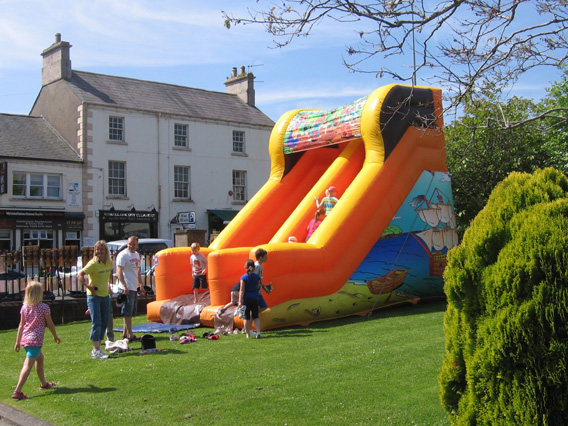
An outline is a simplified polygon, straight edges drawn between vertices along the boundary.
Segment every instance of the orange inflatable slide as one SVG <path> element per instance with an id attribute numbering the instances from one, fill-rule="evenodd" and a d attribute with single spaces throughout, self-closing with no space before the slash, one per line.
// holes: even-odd
<path id="1" fill-rule="evenodd" d="M 200 250 L 208 257 L 208 278 L 211 304 L 200 311 L 201 324 L 213 326 L 215 314 L 219 308 L 230 301 L 231 288 L 243 274 L 245 262 L 260 246 L 268 251 L 268 260 L 264 265 L 264 283 L 273 282 L 273 292 L 264 295 L 269 308 L 261 314 L 262 329 L 269 329 L 366 313 L 388 305 L 431 297 L 443 297 L 442 275 L 447 250 L 457 244 L 451 185 L 446 166 L 442 114 L 441 91 L 433 88 L 390 85 L 378 89 L 368 96 L 335 110 L 294 110 L 283 115 L 275 125 L 268 146 L 271 162 L 270 176 L 265 184 L 209 246 Z M 163 250 L 157 254 L 156 279 L 156 301 L 148 304 L 148 320 L 161 322 L 160 310 L 165 301 L 191 292 L 190 247 Z M 326 189 L 331 186 L 337 187 L 339 200 L 306 243 L 307 225 L 316 211 L 315 197 L 323 198 Z M 289 236 L 295 236 L 299 243 L 287 243 Z M 242 326 L 239 319 L 235 318 L 236 326 Z"/>

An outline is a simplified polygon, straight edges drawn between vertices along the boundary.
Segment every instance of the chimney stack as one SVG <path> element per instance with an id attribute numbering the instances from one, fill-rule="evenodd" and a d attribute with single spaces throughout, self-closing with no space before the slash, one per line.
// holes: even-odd
<path id="1" fill-rule="evenodd" d="M 251 73 L 247 73 L 245 70 L 245 66 L 241 66 L 241 73 L 237 76 L 237 68 L 233 66 L 232 70 L 231 77 L 228 77 L 225 82 L 226 89 L 226 93 L 235 94 L 244 102 L 253 107 L 255 106 L 255 97 L 254 82 L 255 76 Z"/>
<path id="2" fill-rule="evenodd" d="M 71 80 L 72 72 L 70 57 L 70 49 L 71 45 L 67 42 L 61 40 L 61 34 L 58 32 L 55 36 L 55 43 L 41 53 L 43 58 L 42 79 L 42 86 L 44 86 L 60 79 Z"/>

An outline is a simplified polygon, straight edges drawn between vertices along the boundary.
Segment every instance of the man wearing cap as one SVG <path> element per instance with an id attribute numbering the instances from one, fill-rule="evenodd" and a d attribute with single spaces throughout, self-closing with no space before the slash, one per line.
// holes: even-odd
<path id="1" fill-rule="evenodd" d="M 122 307 L 122 312 L 124 319 L 123 338 L 127 338 L 132 341 L 139 339 L 132 333 L 132 317 L 136 315 L 137 301 L 137 288 L 140 287 L 140 294 L 144 295 L 145 291 L 140 271 L 141 262 L 139 253 L 137 253 L 138 243 L 138 238 L 135 236 L 129 236 L 127 243 L 127 248 L 119 253 L 116 260 L 117 270 L 117 276 L 127 298 Z"/>
<path id="2" fill-rule="evenodd" d="M 325 192 L 326 196 L 320 202 L 318 197 L 314 197 L 316 203 L 316 207 L 319 209 L 322 205 L 325 210 L 325 215 L 326 217 L 338 201 L 338 198 L 336 198 L 337 190 L 335 186 L 330 186 Z"/>

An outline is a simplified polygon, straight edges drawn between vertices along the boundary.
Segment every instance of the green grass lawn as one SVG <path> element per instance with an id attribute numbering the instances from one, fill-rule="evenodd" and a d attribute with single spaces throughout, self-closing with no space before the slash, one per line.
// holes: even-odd
<path id="1" fill-rule="evenodd" d="M 244 335 L 221 336 L 216 342 L 201 338 L 207 328 L 196 328 L 197 342 L 184 345 L 170 341 L 166 333 L 154 335 L 161 353 L 139 356 L 140 343 L 132 343 L 133 352 L 113 355 L 107 360 L 90 359 L 89 321 L 56 326 L 62 342 L 58 347 L 47 329 L 44 348 L 46 379 L 58 383 L 54 389 L 40 391 L 37 376 L 33 371 L 23 390 L 31 399 L 19 401 L 10 399 L 25 355 L 12 351 L 17 330 L 0 331 L 0 401 L 59 426 L 66 425 L 316 425 L 448 425 L 449 421 L 440 403 L 437 379 L 444 349 L 443 318 L 446 302 L 431 302 L 382 310 L 369 317 L 353 317 L 305 326 L 264 332 L 263 339 L 246 339 Z M 145 315 L 134 318 L 134 324 L 147 323 Z M 116 318 L 115 325 L 120 327 L 121 319 Z"/>

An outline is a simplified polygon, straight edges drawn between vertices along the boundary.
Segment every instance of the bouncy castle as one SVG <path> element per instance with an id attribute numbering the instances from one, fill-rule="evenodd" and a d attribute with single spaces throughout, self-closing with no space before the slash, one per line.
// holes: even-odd
<path id="1" fill-rule="evenodd" d="M 263 330 L 368 313 L 385 306 L 444 296 L 442 275 L 447 251 L 458 243 L 450 179 L 446 166 L 441 91 L 435 88 L 399 85 L 390 85 L 378 89 L 368 96 L 333 110 L 293 110 L 283 115 L 274 126 L 268 145 L 271 167 L 267 181 L 211 244 L 200 251 L 207 256 L 210 302 L 198 311 L 202 325 L 213 326 L 216 311 L 230 301 L 231 288 L 243 274 L 246 259 L 255 259 L 254 251 L 261 246 L 268 252 L 268 260 L 264 265 L 263 283 L 273 282 L 273 292 L 264 295 L 269 308 L 260 315 Z M 147 316 L 150 321 L 162 322 L 161 310 L 164 304 L 180 296 L 193 293 L 189 246 L 162 250 L 156 256 L 156 300 L 147 306 Z M 322 199 L 330 186 L 336 187 L 338 201 L 307 241 L 307 226 L 316 211 L 315 197 Z M 296 236 L 297 243 L 288 243 L 289 236 Z"/>

